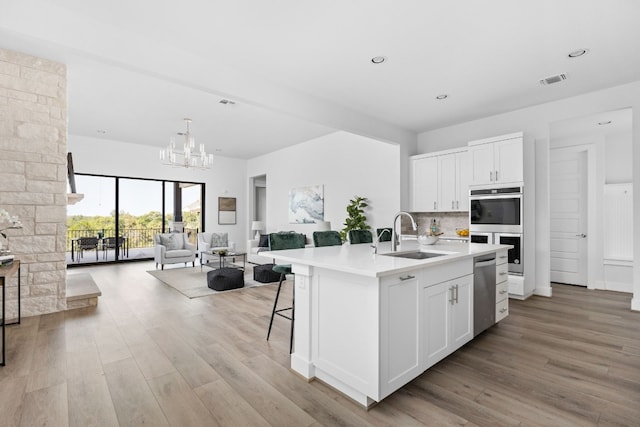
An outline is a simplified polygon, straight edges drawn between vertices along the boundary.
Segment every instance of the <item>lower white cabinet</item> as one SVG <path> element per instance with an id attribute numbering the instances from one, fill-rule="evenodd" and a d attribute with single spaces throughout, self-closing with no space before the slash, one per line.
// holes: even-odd
<path id="1" fill-rule="evenodd" d="M 383 338 L 388 344 L 381 348 L 381 360 L 386 361 L 381 366 L 381 393 L 386 395 L 401 387 L 424 371 L 421 367 L 419 351 L 419 285 L 418 278 L 421 272 L 409 273 L 383 279 L 381 285 L 381 316 L 380 331 Z"/>
<path id="2" fill-rule="evenodd" d="M 426 369 L 439 361 L 473 338 L 473 275 L 468 275 L 459 278 L 422 288 L 422 324 L 423 368 Z"/>

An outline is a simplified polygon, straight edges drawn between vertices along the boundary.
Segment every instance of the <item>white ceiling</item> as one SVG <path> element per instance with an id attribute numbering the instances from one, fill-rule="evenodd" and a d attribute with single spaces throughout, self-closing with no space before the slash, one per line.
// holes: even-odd
<path id="1" fill-rule="evenodd" d="M 183 130 L 182 117 L 194 118 L 192 129 L 197 141 L 206 143 L 208 150 L 223 149 L 223 155 L 248 158 L 341 129 L 388 141 L 412 143 L 420 132 L 634 81 L 640 76 L 640 57 L 634 50 L 640 35 L 640 2 L 632 0 L 491 0 L 481 1 L 374 0 L 280 0 L 273 2 L 254 0 L 184 0 L 180 2 L 151 0 L 98 2 L 83 0 L 0 0 L 0 47 L 27 52 L 69 64 L 69 133 L 162 146 L 170 135 Z M 570 79 L 554 85 L 541 86 L 539 79 L 564 72 Z M 567 53 L 584 47 L 591 51 L 581 58 L 569 59 Z M 388 58 L 384 64 L 374 66 L 369 59 L 380 54 Z M 218 104 L 223 97 L 238 102 L 231 107 Z M 442 102 L 434 98 L 442 92 L 450 96 Z M 104 136 L 96 133 L 99 128 L 108 131 Z"/>

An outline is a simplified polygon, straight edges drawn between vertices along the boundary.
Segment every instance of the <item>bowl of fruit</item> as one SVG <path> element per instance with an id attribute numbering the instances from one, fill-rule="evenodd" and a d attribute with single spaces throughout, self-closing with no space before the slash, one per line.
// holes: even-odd
<path id="1" fill-rule="evenodd" d="M 456 234 L 461 237 L 468 237 L 469 235 L 469 229 L 467 228 L 457 228 L 456 230 Z"/>

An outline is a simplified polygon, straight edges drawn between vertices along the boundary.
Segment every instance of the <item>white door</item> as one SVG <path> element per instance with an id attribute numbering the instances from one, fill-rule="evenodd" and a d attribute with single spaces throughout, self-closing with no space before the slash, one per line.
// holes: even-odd
<path id="1" fill-rule="evenodd" d="M 437 157 L 427 157 L 413 160 L 413 171 L 412 178 L 413 190 L 412 194 L 413 206 L 413 210 L 420 212 L 432 212 L 437 209 L 438 189 L 438 162 Z"/>
<path id="2" fill-rule="evenodd" d="M 451 329 L 452 335 L 451 342 L 455 350 L 473 338 L 473 320 L 474 316 L 473 311 L 473 275 L 469 275 L 454 280 L 450 282 L 454 287 L 455 304 L 452 307 L 452 314 Z"/>
<path id="3" fill-rule="evenodd" d="M 468 152 L 470 157 L 471 175 L 471 184 L 475 185 L 492 184 L 494 180 L 493 176 L 494 166 L 494 158 L 493 143 L 487 143 L 485 144 L 473 145 L 469 147 Z"/>
<path id="4" fill-rule="evenodd" d="M 456 210 L 457 191 L 456 184 L 456 154 L 448 154 L 444 155 L 438 156 L 439 182 L 440 190 L 440 203 L 438 207 L 438 211 L 452 211 Z"/>
<path id="5" fill-rule="evenodd" d="M 422 313 L 424 313 L 424 317 L 420 323 L 424 326 L 422 331 L 423 337 L 424 358 L 423 362 L 425 368 L 430 367 L 445 357 L 449 354 L 451 333 L 450 328 L 450 317 L 453 295 L 452 286 L 448 281 L 440 284 L 424 288 L 422 298 L 423 298 Z"/>
<path id="6" fill-rule="evenodd" d="M 521 137 L 513 139 L 496 142 L 494 146 L 494 162 L 495 166 L 494 181 L 501 183 L 514 182 L 519 182 L 523 181 L 523 139 Z"/>
<path id="7" fill-rule="evenodd" d="M 587 285 L 587 215 L 587 152 L 585 148 L 576 147 L 567 149 L 556 149 L 551 151 L 550 174 L 550 214 L 551 222 L 550 226 L 551 236 L 551 281 L 555 282 L 585 286 Z"/>

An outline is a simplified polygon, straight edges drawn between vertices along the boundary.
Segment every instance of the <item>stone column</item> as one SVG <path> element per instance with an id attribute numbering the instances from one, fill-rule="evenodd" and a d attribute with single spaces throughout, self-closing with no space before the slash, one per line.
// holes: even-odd
<path id="1" fill-rule="evenodd" d="M 65 65 L 44 59 L 9 50 L 0 49 L 0 208 L 6 209 L 10 214 L 19 216 L 23 224 L 23 230 L 8 230 L 10 246 L 17 259 L 21 260 L 22 316 L 28 316 L 58 311 L 66 309 L 66 265 L 65 261 L 66 227 L 67 81 Z M 12 320 L 16 309 L 17 283 L 15 279 L 9 282 L 7 289 L 7 319 Z"/>

